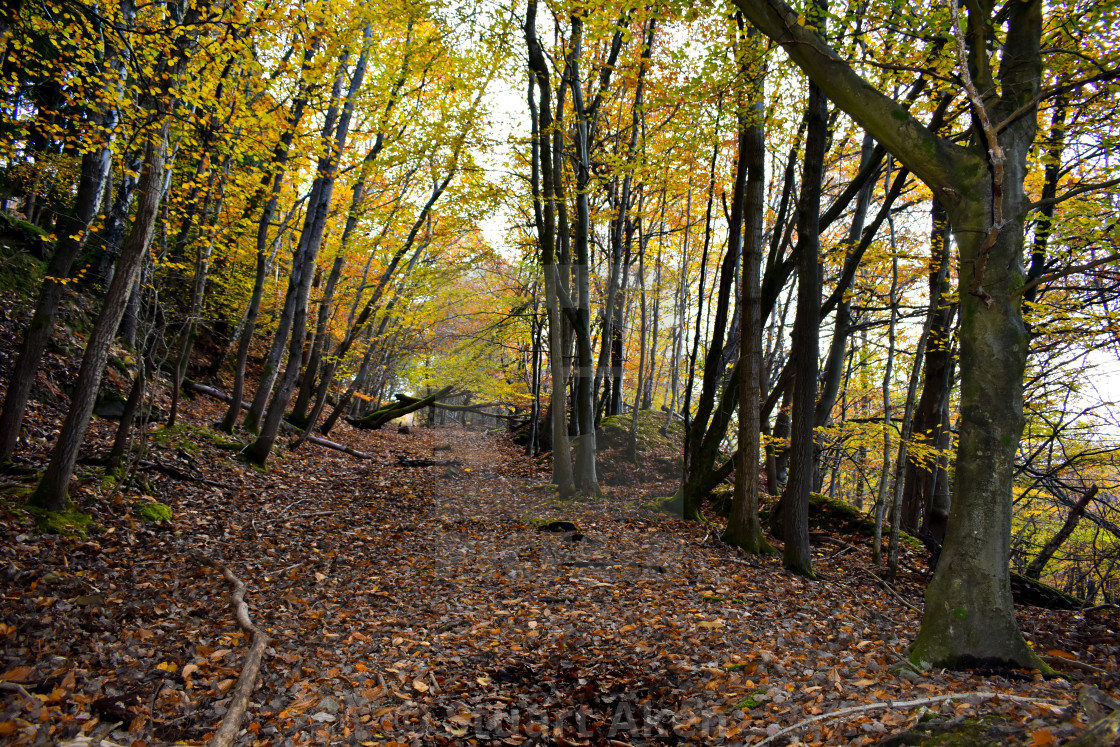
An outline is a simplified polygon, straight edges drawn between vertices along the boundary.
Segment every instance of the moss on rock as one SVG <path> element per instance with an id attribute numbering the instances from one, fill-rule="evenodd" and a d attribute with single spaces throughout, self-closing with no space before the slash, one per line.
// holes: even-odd
<path id="1" fill-rule="evenodd" d="M 156 502 L 147 502 L 142 504 L 138 508 L 138 513 L 145 521 L 154 522 L 170 522 L 174 516 L 171 508 L 165 504 Z"/>

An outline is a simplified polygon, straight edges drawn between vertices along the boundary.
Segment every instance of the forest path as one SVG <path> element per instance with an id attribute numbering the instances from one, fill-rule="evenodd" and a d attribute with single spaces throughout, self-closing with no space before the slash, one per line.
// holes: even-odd
<path id="1" fill-rule="evenodd" d="M 659 486 L 642 485 L 639 472 L 603 457 L 608 498 L 592 502 L 559 501 L 543 484 L 549 476 L 505 439 L 462 427 L 414 428 L 408 434 L 341 429 L 333 437 L 374 456 L 366 461 L 314 446 L 290 452 L 279 445 L 266 472 L 247 466 L 204 425 L 220 418 L 221 405 L 201 399 L 190 403 L 187 425 L 171 433 L 153 432 L 148 460 L 164 468 L 145 470 L 152 494 L 175 510 L 169 526 L 140 521 L 134 512 L 137 496 L 111 492 L 95 480 L 84 482 L 79 501 L 101 526 L 88 540 L 35 534 L 20 514 L 0 509 L 5 607 L 2 614 L 0 673 L 48 699 L 39 713 L 16 691 L 1 692 L 0 730 L 16 744 L 44 735 L 60 743 L 84 734 L 126 743 L 202 742 L 224 713 L 249 642 L 229 614 L 229 587 L 200 557 L 217 559 L 248 584 L 250 616 L 272 639 L 240 744 L 512 745 L 733 744 L 755 741 L 810 716 L 873 702 L 981 690 L 1071 702 L 1076 694 L 1064 680 L 892 671 L 919 618 L 867 574 L 867 549 L 832 540 L 814 547 L 820 580 L 810 582 L 783 572 L 776 558 L 746 559 L 714 538 L 715 529 L 665 517 L 640 507 Z M 799 734 L 808 743 L 870 744 L 916 720 L 919 711 L 886 709 L 811 726 Z M 945 703 L 931 705 L 946 716 L 997 711 L 1021 725 L 1057 722 L 1054 710 L 1041 705 Z M 911 572 L 900 581 L 901 593 L 920 605 L 920 575 Z M 540 520 L 573 520 L 579 533 L 539 531 Z M 1022 726 L 1000 737 L 1003 744 L 1030 743 L 1032 731 Z M 407 467 L 401 460 L 459 460 L 458 466 Z M 95 429 L 90 450 L 102 448 L 112 426 L 104 422 Z"/>

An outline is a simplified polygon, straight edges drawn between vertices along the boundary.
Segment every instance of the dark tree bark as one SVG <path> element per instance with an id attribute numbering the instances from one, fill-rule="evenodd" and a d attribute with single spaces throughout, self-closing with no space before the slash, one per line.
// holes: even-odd
<path id="1" fill-rule="evenodd" d="M 64 294 L 73 263 L 85 242 L 89 225 L 96 214 L 103 187 L 111 162 L 111 149 L 108 143 L 103 147 L 95 149 L 83 156 L 79 185 L 72 213 L 65 219 L 59 232 L 60 238 L 46 270 L 46 274 L 32 318 L 24 332 L 20 351 L 10 376 L 0 417 L 0 463 L 11 459 L 16 446 L 24 415 L 39 364 L 53 330 L 58 308 Z"/>
<path id="2" fill-rule="evenodd" d="M 316 259 L 324 237 L 334 185 L 337 177 L 338 160 L 345 149 L 358 92 L 363 82 L 370 47 L 371 31 L 367 24 L 363 34 L 363 48 L 353 72 L 340 117 L 337 113 L 337 102 L 331 107 L 335 110 L 327 114 L 325 131 L 333 135 L 327 152 L 320 157 L 318 173 L 293 266 L 285 302 L 285 316 L 290 312 L 290 340 L 287 366 L 271 401 L 259 435 L 242 453 L 255 464 L 263 465 L 269 456 L 300 372 L 307 329 L 308 300 Z M 339 67 L 340 71 L 345 69 L 344 60 Z M 337 129 L 333 124 L 337 115 Z"/>
<path id="3" fill-rule="evenodd" d="M 950 337 L 952 322 L 956 312 L 956 304 L 950 301 L 951 282 L 946 271 L 949 261 L 949 224 L 943 207 L 935 199 L 931 211 L 931 253 L 929 265 L 929 300 L 936 308 L 926 347 L 922 392 L 914 413 L 913 434 L 928 448 L 938 448 L 941 440 L 943 403 L 948 399 L 951 380 L 947 374 L 951 362 Z M 940 543 L 944 536 L 944 528 L 947 513 L 932 514 L 932 496 L 936 466 L 930 464 L 928 458 L 919 459 L 911 455 L 907 464 L 900 522 L 903 530 L 916 535 L 926 526 L 925 532 L 930 534 Z M 943 472 L 939 479 L 947 479 Z"/>
<path id="4" fill-rule="evenodd" d="M 584 106 L 578 59 L 582 53 L 582 17 L 573 14 L 571 47 L 566 66 L 569 86 L 572 92 L 576 135 L 576 192 L 575 273 L 577 296 L 572 322 L 575 333 L 578 365 L 575 372 L 576 404 L 580 437 L 576 451 L 574 477 L 577 490 L 586 497 L 600 495 L 596 467 L 596 447 L 594 385 L 594 367 L 590 326 L 590 287 L 589 283 L 590 261 L 589 249 L 590 211 L 588 199 L 591 176 L 589 127 L 591 119 L 588 108 Z M 597 98 L 591 108 L 593 112 L 601 99 Z"/>
<path id="5" fill-rule="evenodd" d="M 140 184 L 140 196 L 132 229 L 124 245 L 112 280 L 103 300 L 101 310 L 88 340 L 69 408 L 47 468 L 30 500 L 31 504 L 56 512 L 65 510 L 69 502 L 68 489 L 80 446 L 84 438 L 113 340 L 124 312 L 136 273 L 150 244 L 161 199 L 169 117 L 165 115 L 156 132 L 150 135 L 147 148 L 147 165 Z"/>
<path id="6" fill-rule="evenodd" d="M 59 239 L 46 269 L 46 275 L 30 322 L 24 332 L 20 350 L 10 376 L 0 417 L 0 463 L 10 460 L 14 452 L 37 370 L 53 329 L 55 320 L 73 264 L 86 242 L 90 226 L 98 212 L 112 165 L 112 146 L 119 113 L 115 108 L 90 113 L 90 123 L 93 130 L 85 136 L 98 144 L 83 154 L 77 192 L 70 213 L 61 220 L 57 228 Z M 127 50 L 114 45 L 109 35 L 102 60 L 101 80 L 108 89 L 123 86 L 126 76 Z M 127 0 L 121 3 L 122 23 L 131 23 L 134 13 L 132 2 Z"/>
<path id="7" fill-rule="evenodd" d="M 553 161 L 552 137 L 561 138 L 560 133 L 554 133 L 555 125 L 552 114 L 551 78 L 548 64 L 536 34 L 537 0 L 529 0 L 524 30 L 528 49 L 530 71 L 541 98 L 537 108 L 531 87 L 529 97 L 532 134 L 535 210 L 539 217 L 537 226 L 544 280 L 549 346 L 549 361 L 552 383 L 548 410 L 551 414 L 549 440 L 552 452 L 552 482 L 562 497 L 575 493 L 575 480 L 565 416 L 567 371 L 564 358 L 565 348 L 563 323 L 560 310 L 560 295 L 563 289 L 563 280 L 558 269 L 555 243 L 557 236 L 556 213 L 557 202 L 556 185 L 558 177 L 553 171 L 563 166 Z M 563 97 L 559 97 L 557 108 L 562 111 Z"/>
<path id="8" fill-rule="evenodd" d="M 802 189 L 798 213 L 797 280 L 797 307 L 792 337 L 791 360 L 794 370 L 790 447 L 790 476 L 781 500 L 783 561 L 786 568 L 801 575 L 813 577 L 808 531 L 809 494 L 813 483 L 815 452 L 814 426 L 817 388 L 820 300 L 819 247 L 820 201 L 826 151 L 828 101 L 816 83 L 810 83 L 806 142 L 802 176 Z"/>
<path id="9" fill-rule="evenodd" d="M 275 149 L 270 169 L 263 172 L 258 190 L 246 211 L 247 218 L 267 188 L 270 192 L 257 223 L 255 276 L 249 303 L 237 337 L 237 353 L 235 365 L 232 403 L 218 426 L 219 430 L 232 433 L 241 412 L 240 404 L 244 391 L 246 369 L 249 352 L 272 259 L 278 249 L 280 240 L 289 220 L 283 221 L 274 243 L 269 241 L 269 235 L 283 185 L 290 148 L 307 102 L 306 93 L 301 91 L 293 103 L 287 125 Z M 275 368 L 269 369 L 266 360 L 266 368 L 261 377 L 261 386 L 267 380 L 271 382 Z M 306 73 L 314 52 L 312 48 L 305 56 L 302 73 Z M 219 359 L 214 368 L 214 374 L 222 364 Z"/>
<path id="10" fill-rule="evenodd" d="M 746 36 L 742 32 L 743 22 L 741 14 L 736 14 L 740 29 L 739 42 L 750 49 L 740 50 L 742 72 L 749 75 L 749 102 L 741 103 L 740 128 L 744 130 L 746 175 L 744 199 L 743 257 L 741 275 L 741 294 L 742 304 L 739 367 L 739 416 L 735 488 L 731 511 L 722 540 L 755 555 L 774 551 L 763 535 L 758 515 L 762 382 L 762 330 L 761 275 L 765 190 L 765 152 L 763 92 L 762 82 L 765 71 L 760 40 L 753 27 Z"/>

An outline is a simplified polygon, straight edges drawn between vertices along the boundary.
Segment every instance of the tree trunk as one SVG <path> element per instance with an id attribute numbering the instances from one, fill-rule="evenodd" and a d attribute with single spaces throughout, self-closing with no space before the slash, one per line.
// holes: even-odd
<path id="1" fill-rule="evenodd" d="M 305 94 L 296 98 L 287 126 L 276 148 L 273 158 L 273 171 L 267 172 L 262 177 L 262 188 L 271 181 L 271 190 L 258 222 L 256 241 L 256 268 L 251 296 L 239 337 L 231 404 L 218 428 L 228 433 L 233 431 L 242 409 L 240 405 L 244 391 L 247 361 L 271 261 L 269 250 L 269 234 L 284 181 L 287 161 L 298 124 L 302 117 L 307 98 Z M 270 391 L 278 360 L 274 365 L 270 354 L 257 391 L 267 387 Z M 254 431 L 259 420 L 259 413 L 251 420 L 246 415 L 246 426 Z M 274 255 L 287 221 L 279 229 L 272 254 Z M 305 57 L 304 71 L 310 63 L 310 53 Z"/>
<path id="2" fill-rule="evenodd" d="M 1030 563 L 1022 574 L 1029 578 L 1038 579 L 1044 570 L 1046 565 L 1063 543 L 1073 532 L 1089 504 L 1100 490 L 1097 486 L 1093 484 L 1082 496 L 1070 511 L 1059 531 L 1045 543 L 1038 554 Z"/>
<path id="3" fill-rule="evenodd" d="M 1035 135 L 1037 104 L 1043 67 L 1041 44 L 1043 12 L 1042 0 L 1028 0 L 1010 5 L 997 37 L 993 4 L 985 0 L 969 6 L 967 35 L 959 26 L 957 5 L 950 5 L 961 76 L 975 116 L 968 147 L 938 137 L 923 127 L 900 106 L 858 76 L 815 32 L 796 23 L 797 13 L 780 0 L 736 0 L 755 26 L 781 43 L 792 59 L 845 110 L 928 184 L 948 211 L 960 257 L 961 320 L 960 329 L 961 409 L 954 495 L 942 554 L 928 589 L 921 630 L 908 656 L 937 666 L 966 667 L 981 663 L 1047 668 L 1025 643 L 1016 625 L 1010 588 L 1009 565 L 1014 460 L 1023 426 L 1023 384 L 1028 338 L 1021 311 L 1022 263 L 1026 160 Z M 998 75 L 989 65 L 998 60 Z"/>
<path id="4" fill-rule="evenodd" d="M 364 429 L 379 429 L 385 424 L 395 419 L 427 407 L 432 407 L 440 399 L 448 396 L 454 387 L 449 386 L 431 393 L 422 398 L 410 398 L 376 411 L 360 419 L 347 421 L 354 427 Z"/>
<path id="5" fill-rule="evenodd" d="M 957 305 L 949 300 L 951 285 L 947 271 L 949 260 L 948 219 L 939 202 L 934 201 L 931 211 L 931 254 L 929 268 L 929 290 L 930 304 L 936 308 L 926 347 L 922 393 L 915 410 L 912 431 L 926 448 L 939 448 L 942 420 L 942 405 L 948 399 L 950 380 L 946 375 L 950 364 L 950 329 Z M 901 528 L 916 535 L 923 526 L 929 527 L 932 504 L 934 473 L 928 458 L 920 459 L 911 456 L 908 460 L 902 504 Z M 936 541 L 943 539 L 943 533 Z"/>
<path id="6" fill-rule="evenodd" d="M 68 486 L 89 421 L 113 340 L 124 312 L 136 273 L 150 244 L 161 199 L 166 142 L 170 121 L 166 114 L 159 128 L 150 138 L 147 147 L 147 166 L 140 184 L 140 198 L 131 231 L 124 245 L 111 282 L 103 300 L 101 309 L 86 346 L 69 408 L 47 468 L 30 500 L 31 504 L 56 512 L 65 510 L 68 504 Z"/>
<path id="7" fill-rule="evenodd" d="M 735 469 L 735 487 L 731 510 L 723 540 L 752 554 L 771 553 L 773 549 L 763 535 L 758 515 L 762 380 L 762 325 L 761 282 L 765 189 L 765 149 L 763 100 L 764 50 L 757 32 L 752 28 L 744 36 L 742 16 L 738 14 L 740 43 L 749 45 L 749 51 L 739 51 L 743 58 L 742 72 L 752 76 L 748 83 L 751 100 L 740 116 L 740 127 L 744 128 L 746 173 L 741 286 L 742 311 L 740 336 L 738 448 Z"/>
<path id="8" fill-rule="evenodd" d="M 335 111 L 328 111 L 324 132 L 334 135 L 326 153 L 320 158 L 317 182 L 309 207 L 292 271 L 285 303 L 285 310 L 291 309 L 291 335 L 286 368 L 270 404 L 259 435 L 242 453 L 255 464 L 263 465 L 267 459 L 280 429 L 280 425 L 300 372 L 306 335 L 310 286 L 314 273 L 315 261 L 323 241 L 340 157 L 345 150 L 354 107 L 364 77 L 370 46 L 371 31 L 368 24 L 363 33 L 363 48 L 354 69 L 336 129 L 334 125 Z M 344 58 L 339 65 L 340 77 L 346 67 Z"/>
<path id="9" fill-rule="evenodd" d="M 106 473 L 110 475 L 116 475 L 126 452 L 130 448 L 133 427 L 142 407 L 145 395 L 148 375 L 152 363 L 148 357 L 148 353 L 146 349 L 139 357 L 136 376 L 125 404 L 112 445 L 106 461 Z"/>
<path id="10" fill-rule="evenodd" d="M 809 495 L 813 482 L 815 451 L 814 424 L 816 407 L 820 305 L 819 234 L 820 201 L 826 145 L 828 110 L 827 99 L 816 84 L 810 82 L 807 115 L 808 121 L 798 221 L 797 274 L 797 301 L 791 352 L 794 374 L 790 451 L 790 477 L 781 499 L 782 531 L 784 544 L 783 559 L 786 568 L 801 575 L 813 577 L 808 531 Z"/>
<path id="11" fill-rule="evenodd" d="M 583 104 L 582 85 L 579 70 L 579 58 L 582 52 L 582 18 L 573 14 L 571 49 L 568 58 L 569 82 L 572 92 L 575 117 L 577 163 L 576 168 L 577 186 L 576 201 L 575 272 L 578 297 L 574 312 L 573 326 L 575 331 L 578 363 L 575 376 L 576 392 L 576 408 L 580 434 L 574 466 L 574 477 L 577 489 L 583 496 L 596 496 L 600 495 L 596 467 L 596 448 L 594 387 L 594 365 L 590 325 L 590 287 L 589 283 L 590 261 L 589 251 L 590 209 L 588 198 L 591 176 L 589 129 L 588 114 Z"/>
<path id="12" fill-rule="evenodd" d="M 53 329 L 54 322 L 73 263 L 85 242 L 89 225 L 97 213 L 103 186 L 111 164 L 111 146 L 107 143 L 104 147 L 94 149 L 83 156 L 78 190 L 72 212 L 63 223 L 59 232 L 60 238 L 46 270 L 46 274 L 32 318 L 24 332 L 22 345 L 9 379 L 3 409 L 0 413 L 0 463 L 10 460 L 16 446 L 24 415 L 39 364 Z"/>

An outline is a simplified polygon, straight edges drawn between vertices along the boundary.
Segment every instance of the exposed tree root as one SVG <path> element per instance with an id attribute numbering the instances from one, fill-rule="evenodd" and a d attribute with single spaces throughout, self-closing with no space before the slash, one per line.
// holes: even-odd
<path id="1" fill-rule="evenodd" d="M 1038 703 L 1055 704 L 1050 700 L 1017 696 L 988 692 L 970 692 L 968 693 L 958 693 L 906 701 L 884 701 L 846 708 L 813 716 L 802 720 L 767 737 L 758 743 L 757 747 L 771 743 L 782 736 L 811 724 L 839 720 L 854 714 L 877 710 L 894 709 L 908 709 L 955 700 L 969 700 L 977 703 L 998 698 L 1012 702 L 1029 704 Z"/>
<path id="2" fill-rule="evenodd" d="M 264 649 L 269 644 L 269 637 L 253 624 L 249 616 L 248 607 L 244 599 L 247 589 L 246 584 L 221 563 L 203 556 L 197 556 L 199 561 L 220 571 L 233 590 L 231 601 L 231 607 L 238 626 L 245 632 L 251 635 L 251 644 L 240 675 L 232 693 L 228 709 L 213 738 L 208 744 L 212 747 L 231 747 L 236 739 L 260 671 Z"/>

